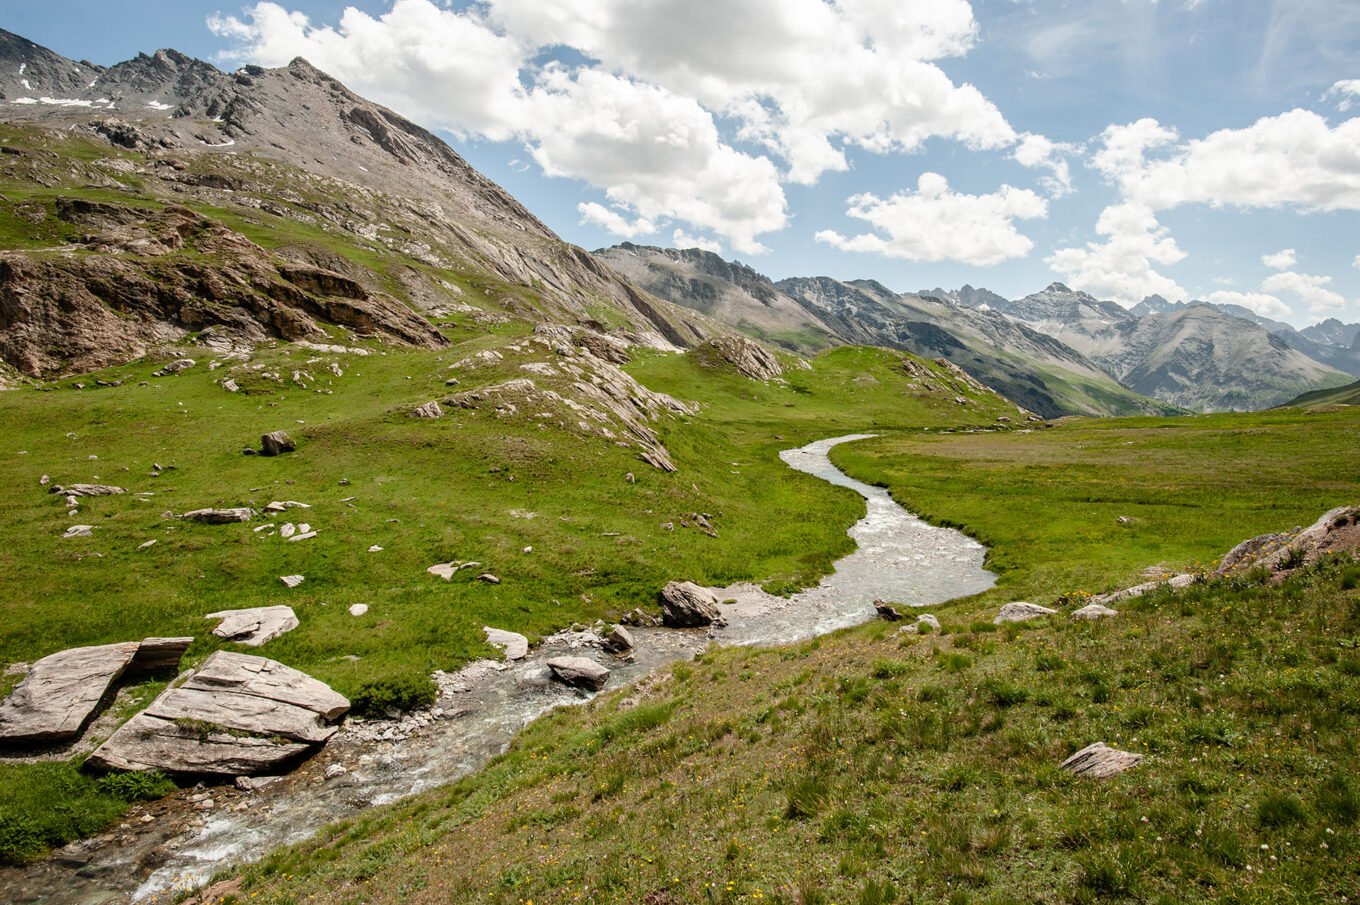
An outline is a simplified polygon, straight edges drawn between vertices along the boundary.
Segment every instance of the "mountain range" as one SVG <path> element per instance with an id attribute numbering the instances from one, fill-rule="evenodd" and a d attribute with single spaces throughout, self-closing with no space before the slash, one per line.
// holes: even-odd
<path id="1" fill-rule="evenodd" d="M 1352 345 L 1360 325 L 1323 322 L 1309 335 L 1234 306 L 1169 302 L 1153 296 L 1132 310 L 1056 283 L 1016 301 L 973 286 L 898 294 L 871 280 L 840 281 L 825 277 L 771 280 L 745 266 L 730 263 L 707 251 L 664 249 L 624 243 L 594 254 L 653 294 L 694 309 L 759 338 L 802 352 L 841 342 L 881 345 L 951 360 L 990 387 L 1040 414 L 1134 414 L 1158 411 L 1147 399 L 1159 400 L 1164 408 L 1201 411 L 1253 410 L 1282 404 L 1305 392 L 1339 386 L 1360 375 L 1360 355 Z"/>

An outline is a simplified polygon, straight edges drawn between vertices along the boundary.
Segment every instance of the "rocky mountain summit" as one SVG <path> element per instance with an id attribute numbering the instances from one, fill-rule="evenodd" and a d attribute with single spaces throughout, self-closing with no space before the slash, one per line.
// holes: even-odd
<path id="1" fill-rule="evenodd" d="M 248 67 L 231 74 L 169 49 L 104 68 L 75 63 L 10 33 L 0 32 L 1 183 L 19 194 L 0 271 L 0 354 L 12 367 L 33 376 L 85 370 L 143 355 L 153 346 L 202 332 L 223 345 L 256 343 L 262 339 L 374 339 L 408 345 L 440 344 L 443 338 L 427 321 L 520 319 L 627 329 L 656 347 L 687 347 L 715 332 L 698 317 L 646 295 L 583 251 L 561 241 L 505 191 L 478 173 L 436 136 L 379 105 L 368 102 L 300 58 L 280 70 Z"/>

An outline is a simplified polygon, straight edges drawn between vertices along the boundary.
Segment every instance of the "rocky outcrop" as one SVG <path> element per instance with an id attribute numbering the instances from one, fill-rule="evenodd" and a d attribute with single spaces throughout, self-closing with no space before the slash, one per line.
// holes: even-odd
<path id="1" fill-rule="evenodd" d="M 1354 552 L 1360 548 L 1360 505 L 1334 508 L 1325 513 L 1311 525 L 1291 532 L 1266 534 L 1243 541 L 1226 554 L 1215 571 L 1219 575 L 1237 574 L 1259 568 L 1275 573 L 1286 572 L 1310 563 L 1327 553 L 1338 552 Z"/>
<path id="2" fill-rule="evenodd" d="M 123 726 L 90 756 L 88 763 L 100 769 L 157 770 L 179 774 L 245 775 L 275 771 L 297 758 L 314 751 L 337 731 L 336 721 L 349 709 L 349 702 L 320 681 L 275 661 L 251 655 L 220 651 L 209 657 L 198 669 L 170 687 L 145 710 Z"/>
<path id="3" fill-rule="evenodd" d="M 593 691 L 600 691 L 608 681 L 610 670 L 595 661 L 585 657 L 560 657 L 547 660 L 547 665 L 557 679 L 565 684 Z"/>
<path id="4" fill-rule="evenodd" d="M 273 338 L 292 340 L 325 337 L 322 324 L 338 325 L 400 345 L 434 347 L 446 344 L 441 334 L 402 303 L 376 290 L 357 298 L 328 295 L 338 284 L 324 269 L 290 266 L 221 223 L 174 204 L 159 210 L 104 205 L 118 212 L 94 219 L 97 231 L 73 243 L 82 254 L 37 257 L 17 250 L 0 254 L 0 358 L 28 376 L 43 377 L 66 371 L 88 371 L 145 356 L 152 348 L 213 326 L 246 344 Z"/>
<path id="5" fill-rule="evenodd" d="M 783 367 L 776 356 L 759 344 L 747 338 L 736 336 L 721 336 L 702 344 L 689 353 L 699 359 L 715 357 L 731 365 L 741 375 L 751 379 L 768 380 L 779 377 L 783 372 Z"/>
<path id="6" fill-rule="evenodd" d="M 51 485 L 49 493 L 80 497 L 111 495 L 119 495 L 127 493 L 125 488 L 111 485 L 77 483 L 68 485 Z"/>
<path id="7" fill-rule="evenodd" d="M 997 625 L 1027 621 L 1045 616 L 1054 614 L 1057 610 L 1022 601 L 1005 604 L 993 621 Z"/>
<path id="8" fill-rule="evenodd" d="M 205 618 L 222 620 L 212 631 L 213 635 L 231 641 L 249 646 L 259 646 L 298 627 L 299 622 L 292 608 L 285 605 L 227 610 L 209 614 Z"/>
<path id="9" fill-rule="evenodd" d="M 437 401 L 430 401 L 415 407 L 412 411 L 412 417 L 420 419 L 437 419 L 443 417 L 443 410 Z"/>
<path id="10" fill-rule="evenodd" d="M 193 639 L 185 638 L 149 638 L 142 641 L 70 649 L 44 657 L 33 664 L 25 678 L 0 705 L 0 744 L 17 745 L 58 743 L 72 740 L 80 734 L 121 678 L 131 675 L 154 673 L 176 668 L 182 655 Z"/>
<path id="11" fill-rule="evenodd" d="M 1083 778 L 1101 779 L 1117 775 L 1139 765 L 1143 759 L 1142 755 L 1123 751 L 1110 747 L 1102 742 L 1097 742 L 1081 749 L 1062 762 L 1060 768 Z"/>
<path id="12" fill-rule="evenodd" d="M 1075 620 L 1093 621 L 1118 616 L 1118 611 L 1098 603 L 1092 603 L 1071 612 L 1068 617 Z"/>
<path id="13" fill-rule="evenodd" d="M 664 624 L 673 627 L 696 627 L 727 624 L 719 611 L 717 597 L 711 590 L 689 581 L 671 581 L 666 584 L 660 594 Z"/>

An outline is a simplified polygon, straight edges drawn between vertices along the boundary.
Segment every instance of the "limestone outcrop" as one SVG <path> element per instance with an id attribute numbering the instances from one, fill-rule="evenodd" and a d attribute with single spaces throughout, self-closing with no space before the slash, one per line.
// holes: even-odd
<path id="1" fill-rule="evenodd" d="M 244 775 L 276 771 L 297 758 L 313 752 L 337 731 L 335 723 L 349 708 L 349 701 L 320 681 L 297 670 L 263 657 L 223 651 L 212 654 L 198 669 L 170 687 L 144 711 L 125 724 L 90 756 L 88 763 L 101 769 L 156 770 L 179 774 Z"/>
<path id="2" fill-rule="evenodd" d="M 1122 751 L 1111 747 L 1102 742 L 1096 742 L 1077 751 L 1059 766 L 1079 777 L 1099 779 L 1111 777 L 1131 769 L 1141 763 L 1143 755 Z"/>
<path id="3" fill-rule="evenodd" d="M 193 639 L 182 638 L 149 638 L 139 642 L 128 642 L 70 649 L 47 656 L 34 663 L 25 678 L 0 705 L 0 744 L 15 745 L 50 744 L 69 741 L 79 736 L 119 680 L 125 676 L 156 673 L 176 668 L 182 655 Z"/>
<path id="4" fill-rule="evenodd" d="M 251 646 L 259 646 L 298 627 L 299 621 L 291 607 L 284 605 L 227 610 L 208 614 L 204 618 L 221 620 L 220 624 L 212 629 L 212 634 L 230 641 Z"/>

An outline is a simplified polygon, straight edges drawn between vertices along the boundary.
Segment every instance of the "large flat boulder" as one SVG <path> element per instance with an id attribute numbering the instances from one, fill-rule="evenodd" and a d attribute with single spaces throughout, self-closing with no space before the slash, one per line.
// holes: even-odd
<path id="1" fill-rule="evenodd" d="M 585 657 L 560 657 L 547 660 L 547 665 L 557 679 L 565 684 L 594 691 L 600 691 L 608 681 L 610 670 L 593 660 Z"/>
<path id="2" fill-rule="evenodd" d="M 212 630 L 212 634 L 230 641 L 250 646 L 259 646 L 296 628 L 300 623 L 291 607 L 283 605 L 220 611 L 206 615 L 206 619 L 220 619 L 221 623 Z"/>
<path id="3" fill-rule="evenodd" d="M 1111 747 L 1102 742 L 1096 742 L 1077 751 L 1061 764 L 1060 768 L 1080 777 L 1100 779 L 1117 775 L 1140 764 L 1143 758 L 1140 754 L 1122 751 Z"/>
<path id="4" fill-rule="evenodd" d="M 671 581 L 666 584 L 660 594 L 663 613 L 663 624 L 673 627 L 694 627 L 727 624 L 718 609 L 718 599 L 711 590 L 689 581 Z"/>
<path id="5" fill-rule="evenodd" d="M 198 669 L 167 690 L 143 712 L 122 727 L 88 758 L 92 765 L 106 769 L 166 771 L 170 773 L 240 775 L 275 771 L 312 752 L 336 732 L 334 722 L 348 710 L 349 701 L 315 678 L 267 658 L 221 650 L 209 657 Z"/>
<path id="6" fill-rule="evenodd" d="M 993 621 L 997 625 L 1027 621 L 1054 614 L 1056 610 L 1024 601 L 1018 601 L 1005 604 Z"/>
<path id="7" fill-rule="evenodd" d="M 484 626 L 487 642 L 502 649 L 506 660 L 514 661 L 523 659 L 528 654 L 528 640 L 524 635 L 510 631 Z"/>
<path id="8" fill-rule="evenodd" d="M 175 668 L 193 638 L 149 638 L 142 642 L 127 642 L 71 649 L 52 654 L 35 662 L 25 678 L 0 705 L 0 744 L 15 745 L 51 744 L 69 741 L 79 736 L 119 679 L 130 673 L 148 673 Z"/>

